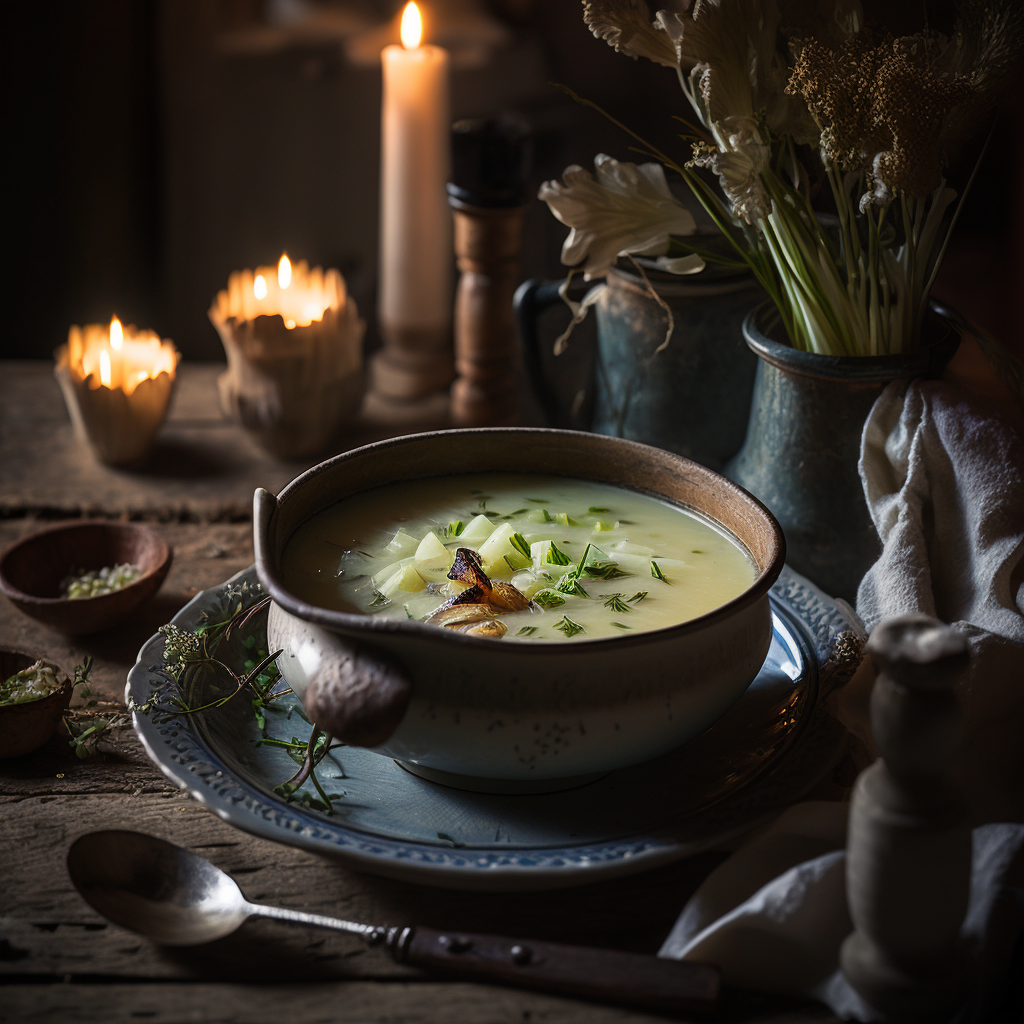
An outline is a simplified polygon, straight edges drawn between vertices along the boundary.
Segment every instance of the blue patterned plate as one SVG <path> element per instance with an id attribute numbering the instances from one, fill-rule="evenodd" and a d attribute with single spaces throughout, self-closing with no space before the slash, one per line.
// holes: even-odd
<path id="1" fill-rule="evenodd" d="M 284 749 L 266 745 L 244 695 L 220 707 L 190 715 L 133 712 L 133 724 L 147 752 L 166 776 L 230 824 L 264 838 L 343 858 L 351 867 L 395 878 L 462 889 L 503 890 L 555 888 L 653 868 L 729 840 L 809 791 L 841 754 L 845 732 L 823 709 L 824 696 L 849 678 L 858 660 L 859 644 L 847 639 L 858 631 L 853 615 L 797 574 L 786 569 L 770 593 L 774 637 L 765 665 L 745 694 L 713 728 L 668 755 L 563 792 L 512 796 L 462 792 L 416 777 L 383 756 L 353 747 L 338 747 L 319 764 L 318 775 L 334 806 L 330 814 L 278 796 L 273 788 L 293 775 L 297 767 Z M 157 634 L 144 645 L 128 677 L 126 697 L 139 704 L 176 695 L 193 707 L 221 695 L 203 680 L 183 692 L 165 667 L 163 634 Z M 200 593 L 172 619 L 184 631 L 201 625 L 203 612 L 218 607 L 243 584 L 260 587 L 252 567 L 216 588 Z M 271 735 L 304 741 L 311 731 L 292 698 L 282 698 L 280 710 L 266 717 Z M 265 614 L 252 623 L 258 640 L 265 643 Z"/>

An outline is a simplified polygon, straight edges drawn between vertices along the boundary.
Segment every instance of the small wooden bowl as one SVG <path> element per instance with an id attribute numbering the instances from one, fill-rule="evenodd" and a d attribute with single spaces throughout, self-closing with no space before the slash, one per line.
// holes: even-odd
<path id="1" fill-rule="evenodd" d="M 0 557 L 0 590 L 22 611 L 57 631 L 72 635 L 95 633 L 109 628 L 121 621 L 158 590 L 170 568 L 172 557 L 171 549 L 152 529 L 137 523 L 77 520 L 50 527 L 28 535 L 7 548 Z M 143 571 L 138 580 L 112 593 L 89 598 L 71 600 L 60 596 L 60 582 L 72 572 L 95 570 L 121 563 L 132 563 Z"/>
<path id="2" fill-rule="evenodd" d="M 71 680 L 64 676 L 62 685 L 48 695 L 39 699 L 17 704 L 0 704 L 0 759 L 15 757 L 32 752 L 44 744 L 54 733 L 70 703 L 73 688 Z M 0 648 L 0 681 L 5 680 L 12 675 L 29 667 L 39 659 L 23 652 Z"/>

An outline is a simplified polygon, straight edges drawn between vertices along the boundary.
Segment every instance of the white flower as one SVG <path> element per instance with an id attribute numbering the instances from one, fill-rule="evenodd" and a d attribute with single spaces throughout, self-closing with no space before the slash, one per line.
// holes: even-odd
<path id="1" fill-rule="evenodd" d="M 169 673 L 178 681 L 189 663 L 197 658 L 201 651 L 202 644 L 199 636 L 192 632 L 184 631 L 172 623 L 160 627 L 159 632 L 164 635 L 164 646 L 165 664 Z"/>
<path id="2" fill-rule="evenodd" d="M 692 163 L 698 166 L 708 166 L 718 175 L 721 186 L 731 204 L 735 215 L 745 223 L 752 224 L 771 213 L 772 204 L 761 175 L 769 166 L 771 153 L 770 148 L 762 139 L 755 119 L 747 117 L 736 117 L 723 120 L 712 125 L 713 134 L 720 149 L 696 153 Z"/>
<path id="3" fill-rule="evenodd" d="M 584 275 L 587 280 L 604 275 L 620 254 L 662 255 L 667 251 L 670 235 L 688 235 L 696 232 L 694 217 L 669 191 L 662 166 L 652 163 L 639 165 L 622 163 L 602 154 L 595 158 L 595 177 L 576 164 L 565 169 L 562 182 L 552 181 L 542 183 L 538 196 L 548 204 L 555 217 L 572 229 L 562 248 L 561 260 L 565 265 L 574 266 L 584 260 Z M 691 273 L 703 269 L 703 263 L 697 256 L 688 257 L 681 272 Z"/>
<path id="4" fill-rule="evenodd" d="M 607 42 L 618 51 L 634 58 L 641 56 L 665 66 L 675 67 L 677 63 L 675 47 L 658 24 L 651 21 L 646 3 L 642 0 L 584 0 L 584 20 L 595 36 Z"/>

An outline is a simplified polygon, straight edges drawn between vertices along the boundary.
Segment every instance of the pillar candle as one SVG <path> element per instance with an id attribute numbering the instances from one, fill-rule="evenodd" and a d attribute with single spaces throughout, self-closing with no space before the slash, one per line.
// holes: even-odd
<path id="1" fill-rule="evenodd" d="M 407 5 L 402 20 L 402 45 L 390 45 L 381 52 L 383 73 L 379 315 L 382 327 L 405 331 L 428 332 L 446 329 L 451 320 L 451 217 L 446 198 L 449 158 L 449 57 L 447 51 L 435 45 L 422 45 L 419 13 L 414 2 Z"/>

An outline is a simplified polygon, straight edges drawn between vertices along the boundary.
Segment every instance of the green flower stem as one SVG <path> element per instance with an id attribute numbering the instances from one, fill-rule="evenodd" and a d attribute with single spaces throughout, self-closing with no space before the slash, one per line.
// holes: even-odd
<path id="1" fill-rule="evenodd" d="M 314 725 L 307 744 L 278 744 L 295 749 L 304 747 L 306 752 L 299 770 L 293 777 L 276 787 L 275 790 L 288 798 L 299 789 L 307 780 L 311 780 L 315 788 L 328 809 L 329 814 L 333 809 L 332 801 L 323 789 L 316 775 L 315 768 L 330 749 L 331 737 L 325 731 Z M 318 752 L 318 744 L 322 737 L 324 741 Z"/>
<path id="2" fill-rule="evenodd" d="M 780 271 L 780 277 L 789 294 L 804 346 L 815 352 L 841 354 L 844 346 L 841 335 L 831 317 L 832 312 L 823 300 L 822 292 L 813 272 L 806 261 L 778 203 L 773 203 L 774 207 L 771 214 L 761 222 L 764 236 L 772 248 L 773 256 Z"/>
<path id="3" fill-rule="evenodd" d="M 269 595 L 257 601 L 242 614 L 238 614 L 227 621 L 227 627 L 225 631 L 225 638 L 230 637 L 232 631 L 245 627 L 253 617 L 270 604 L 271 598 Z"/>
<path id="4" fill-rule="evenodd" d="M 928 298 L 949 244 L 950 239 L 964 205 L 964 201 L 971 188 L 989 146 L 995 128 L 994 124 L 990 129 L 982 146 L 969 178 L 963 190 L 941 244 L 935 257 L 927 281 L 917 296 L 915 316 L 921 320 L 927 307 Z M 930 212 L 934 215 L 936 206 L 942 206 L 942 213 L 946 206 L 935 201 L 933 196 L 933 208 Z M 944 179 L 936 192 L 941 192 L 945 185 Z M 940 219 L 941 215 L 936 220 L 936 234 Z M 928 244 L 928 251 L 932 249 L 932 244 Z"/>
<path id="5" fill-rule="evenodd" d="M 203 705 L 195 707 L 188 707 L 182 702 L 173 713 L 191 714 L 201 711 L 222 706 L 235 696 L 249 684 L 260 697 L 264 696 L 255 683 L 261 673 L 269 664 L 273 663 L 282 652 L 278 650 L 264 658 L 257 666 L 243 677 L 239 678 L 227 665 L 217 659 L 210 657 L 195 660 L 189 663 L 189 668 L 197 669 L 203 665 L 214 665 L 224 669 L 237 684 L 235 689 L 225 696 Z"/>
<path id="6" fill-rule="evenodd" d="M 919 289 L 923 284 L 922 265 L 918 258 L 918 246 L 920 241 L 925 213 L 925 204 L 919 200 L 910 201 L 903 199 L 899 200 L 906 241 L 903 248 L 905 263 L 905 275 L 910 286 L 911 294 L 919 294 Z M 916 336 L 919 324 L 915 322 L 915 303 L 910 303 L 900 321 L 904 338 Z"/>
<path id="7" fill-rule="evenodd" d="M 667 255 L 671 257 L 675 256 L 693 254 L 698 255 L 706 263 L 735 268 L 748 267 L 748 260 L 732 259 L 721 255 L 705 247 L 688 242 L 685 237 L 671 236 L 669 242 L 669 249 Z"/>
<path id="8" fill-rule="evenodd" d="M 576 102 L 593 109 L 648 149 L 650 153 L 667 166 L 675 167 L 674 162 L 666 155 L 638 134 L 609 114 L 597 104 L 580 96 L 570 88 L 560 83 L 554 83 L 556 88 L 560 89 Z"/>

